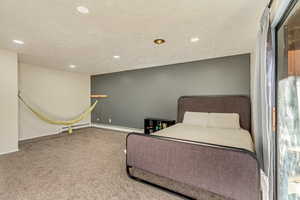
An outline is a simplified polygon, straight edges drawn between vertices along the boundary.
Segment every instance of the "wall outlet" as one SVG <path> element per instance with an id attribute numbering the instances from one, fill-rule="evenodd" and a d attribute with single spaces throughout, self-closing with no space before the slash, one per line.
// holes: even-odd
<path id="1" fill-rule="evenodd" d="M 100 118 L 95 119 L 98 121 L 100 121 Z"/>
<path id="2" fill-rule="evenodd" d="M 111 125 L 112 122 L 112 119 L 110 118 L 109 117 L 108 121 Z"/>

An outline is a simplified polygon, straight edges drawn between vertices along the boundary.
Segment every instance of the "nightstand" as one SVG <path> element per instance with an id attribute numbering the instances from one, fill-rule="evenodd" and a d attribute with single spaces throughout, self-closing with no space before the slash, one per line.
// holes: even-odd
<path id="1" fill-rule="evenodd" d="M 165 119 L 153 118 L 146 118 L 144 121 L 144 133 L 146 134 L 150 134 L 163 129 L 171 126 L 175 124 L 177 122 L 174 120 Z"/>

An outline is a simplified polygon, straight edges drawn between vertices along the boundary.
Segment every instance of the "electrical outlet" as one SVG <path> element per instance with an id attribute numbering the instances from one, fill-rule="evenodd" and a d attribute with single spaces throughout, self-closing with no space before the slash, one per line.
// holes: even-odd
<path id="1" fill-rule="evenodd" d="M 98 121 L 100 121 L 100 118 L 95 119 Z"/>
<path id="2" fill-rule="evenodd" d="M 112 119 L 110 118 L 109 117 L 108 121 L 111 125 L 112 122 Z"/>

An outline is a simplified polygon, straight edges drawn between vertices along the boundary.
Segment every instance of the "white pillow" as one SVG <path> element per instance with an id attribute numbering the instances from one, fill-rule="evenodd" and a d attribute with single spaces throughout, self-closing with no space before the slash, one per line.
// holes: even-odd
<path id="1" fill-rule="evenodd" d="M 208 122 L 207 127 L 212 128 L 226 128 L 239 129 L 240 127 L 239 118 L 239 114 L 235 113 L 209 113 L 208 120 Z"/>
<path id="2" fill-rule="evenodd" d="M 184 115 L 183 123 L 186 124 L 195 125 L 199 125 L 201 127 L 207 127 L 208 123 L 208 121 L 209 113 L 199 112 L 185 112 Z"/>

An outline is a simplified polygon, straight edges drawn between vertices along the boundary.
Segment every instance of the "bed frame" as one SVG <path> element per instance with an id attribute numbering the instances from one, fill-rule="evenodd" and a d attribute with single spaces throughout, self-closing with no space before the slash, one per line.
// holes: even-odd
<path id="1" fill-rule="evenodd" d="M 193 199 L 193 198 L 165 187 L 160 186 L 149 181 L 136 177 L 131 173 L 131 169 L 139 169 L 149 173 L 203 190 L 222 196 L 229 199 L 244 200 L 261 200 L 260 181 L 260 169 L 258 161 L 254 153 L 245 149 L 231 147 L 191 141 L 159 136 L 134 133 L 130 133 L 127 137 L 126 146 L 127 150 L 126 157 L 126 168 L 128 176 L 135 180 L 152 185 L 176 194 L 181 195 L 186 198 Z M 185 111 L 203 112 L 236 113 L 240 114 L 240 124 L 242 128 L 251 132 L 251 111 L 249 98 L 245 96 L 185 96 L 178 99 L 178 112 L 177 121 L 182 122 Z"/>

